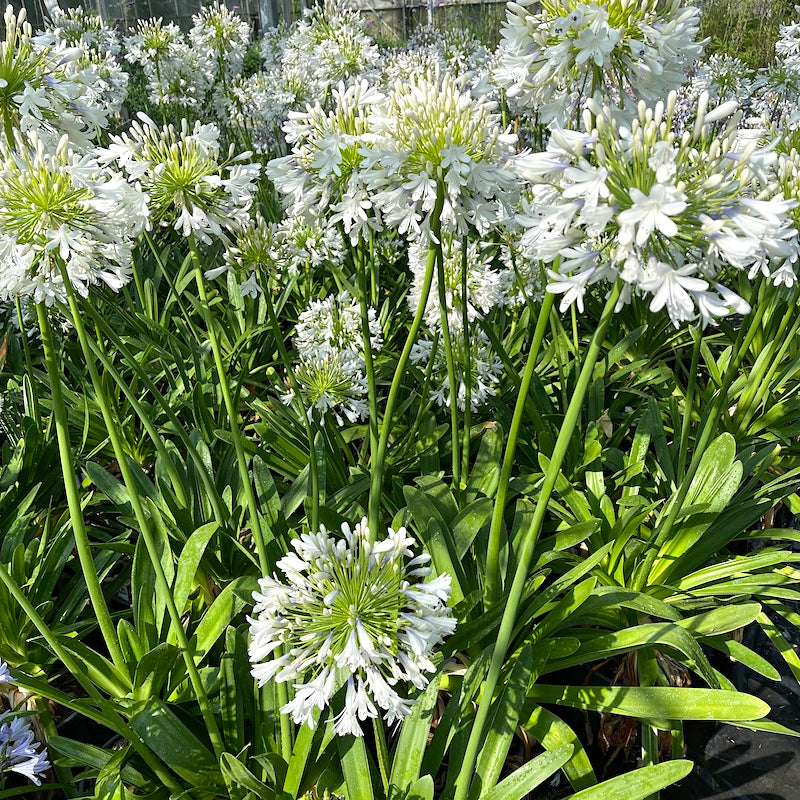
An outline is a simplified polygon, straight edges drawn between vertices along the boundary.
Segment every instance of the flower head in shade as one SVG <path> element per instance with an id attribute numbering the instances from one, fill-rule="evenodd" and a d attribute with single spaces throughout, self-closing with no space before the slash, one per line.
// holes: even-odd
<path id="1" fill-rule="evenodd" d="M 141 186 L 148 193 L 153 223 L 163 227 L 171 227 L 187 236 L 192 234 L 202 242 L 211 242 L 211 235 L 225 237 L 226 232 L 241 230 L 249 223 L 249 210 L 252 204 L 260 169 L 258 163 L 247 163 L 249 152 L 235 156 L 232 144 L 226 156 L 220 154 L 219 130 L 215 125 L 196 122 L 192 129 L 184 118 L 178 130 L 172 124 L 160 127 L 144 114 L 140 114 L 127 133 L 111 136 L 110 146 L 96 150 L 103 163 L 116 163 L 128 176 L 130 181 Z"/>
<path id="2" fill-rule="evenodd" d="M 584 132 L 555 129 L 545 152 L 523 155 L 518 160 L 519 173 L 531 182 L 531 190 L 518 221 L 525 230 L 519 240 L 522 257 L 547 264 L 548 291 L 562 295 L 561 310 L 574 302 L 581 311 L 588 287 L 599 282 L 623 280 L 622 302 L 628 302 L 633 294 L 650 297 L 650 310 L 666 309 L 675 327 L 698 318 L 705 325 L 726 314 L 748 312 L 748 304 L 726 285 L 733 272 L 742 271 L 751 279 L 760 273 L 775 284 L 793 283 L 798 255 L 797 233 L 789 214 L 796 201 L 784 199 L 764 171 L 775 155 L 757 151 L 755 141 L 743 146 L 737 126 L 736 102 L 730 101 L 709 111 L 705 92 L 699 99 L 693 128 L 678 136 L 671 126 L 676 95 L 672 92 L 666 106 L 660 102 L 652 109 L 640 102 L 638 113 L 627 125 L 619 124 L 609 109 L 592 105 L 584 116 Z M 728 124 L 724 131 L 714 134 L 714 126 Z"/>
<path id="3" fill-rule="evenodd" d="M 466 409 L 468 393 L 471 411 L 475 411 L 495 394 L 503 374 L 503 365 L 482 328 L 475 327 L 470 330 L 469 339 L 465 337 L 463 328 L 450 332 L 456 382 L 455 403 L 462 412 Z M 412 363 L 418 364 L 422 370 L 430 369 L 432 390 L 430 396 L 438 405 L 450 408 L 453 398 L 447 369 L 446 356 L 440 336 L 439 341 L 423 336 L 414 344 L 411 354 Z"/>
<path id="4" fill-rule="evenodd" d="M 10 712 L 4 712 L 0 717 L 0 772 L 15 772 L 27 778 L 37 785 L 41 785 L 41 777 L 50 767 L 45 751 L 39 751 L 40 745 L 35 739 L 33 730 L 27 718 L 23 716 L 14 715 Z"/>
<path id="5" fill-rule="evenodd" d="M 129 184 L 119 172 L 100 164 L 93 156 L 74 153 L 65 135 L 55 152 L 49 151 L 34 133 L 24 139 L 19 133 L 14 151 L 0 141 L 0 289 L 1 298 L 27 297 L 49 304 L 66 299 L 61 272 L 62 267 L 75 290 L 85 297 L 91 284 L 104 283 L 117 292 L 128 280 L 131 273 L 131 242 L 148 223 L 147 199 L 140 189 Z"/>
<path id="6" fill-rule="evenodd" d="M 468 243 L 466 257 L 464 258 L 462 238 L 457 236 L 442 237 L 443 265 L 448 326 L 451 331 L 462 330 L 465 303 L 468 322 L 472 323 L 482 318 L 495 308 L 509 303 L 512 299 L 510 294 L 514 278 L 513 272 L 504 268 L 496 269 L 493 264 L 492 249 L 473 241 Z M 408 296 L 408 302 L 412 311 L 417 308 L 421 297 L 428 251 L 428 244 L 426 238 L 412 243 L 408 252 L 409 265 L 412 275 L 412 283 Z M 441 329 L 441 312 L 438 285 L 438 270 L 435 270 L 424 316 L 425 323 L 433 329 Z M 464 276 L 466 280 L 466 297 L 464 293 Z"/>
<path id="7" fill-rule="evenodd" d="M 347 673 L 344 707 L 335 718 L 334 730 L 340 735 L 362 735 L 360 723 L 382 712 L 390 724 L 408 715 L 412 702 L 402 695 L 402 684 L 407 682 L 422 690 L 429 682 L 425 673 L 435 669 L 431 659 L 434 647 L 455 630 L 456 622 L 446 604 L 451 592 L 449 575 L 424 582 L 431 574 L 426 553 L 415 557 L 412 548 L 414 541 L 404 529 L 389 529 L 386 538 L 370 544 L 366 518 L 353 528 L 343 523 L 341 537 L 332 536 L 322 525 L 319 533 L 305 534 L 291 542 L 294 550 L 277 563 L 284 577 L 262 577 L 250 623 L 251 639 L 249 652 L 253 674 L 261 686 L 271 680 L 294 683 L 295 697 L 281 709 L 299 723 L 315 726 L 315 711 L 327 708 L 341 683 L 339 676 Z"/>
<path id="8" fill-rule="evenodd" d="M 189 33 L 189 37 L 193 50 L 207 61 L 209 69 L 215 80 L 229 79 L 241 71 L 245 53 L 249 43 L 249 27 L 247 22 L 220 2 L 215 2 L 203 7 L 192 18 L 194 24 Z"/>
<path id="9" fill-rule="evenodd" d="M 293 342 L 301 362 L 294 373 L 309 408 L 309 417 L 314 408 L 322 414 L 332 413 L 338 424 L 343 425 L 345 419 L 355 422 L 367 416 L 367 384 L 365 376 L 366 369 L 361 331 L 360 304 L 345 291 L 338 295 L 312 302 L 308 308 L 300 314 Z M 382 332 L 374 310 L 370 307 L 368 314 L 371 350 L 376 353 L 381 350 L 383 342 Z M 284 397 L 284 402 L 290 403 L 293 398 L 291 392 Z"/>
<path id="10" fill-rule="evenodd" d="M 618 106 L 643 99 L 653 103 L 684 82 L 686 68 L 702 54 L 702 43 L 696 41 L 700 17 L 698 8 L 682 5 L 680 0 L 610 0 L 584 3 L 577 0 L 523 0 L 509 3 L 494 78 L 515 104 L 537 112 L 543 122 L 555 121 L 563 125 L 575 120 L 586 97 Z"/>

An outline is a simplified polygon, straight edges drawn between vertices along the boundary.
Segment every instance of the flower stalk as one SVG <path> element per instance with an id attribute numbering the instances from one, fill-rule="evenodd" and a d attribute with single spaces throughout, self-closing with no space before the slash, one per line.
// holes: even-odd
<path id="1" fill-rule="evenodd" d="M 124 675 L 129 673 L 96 569 L 85 524 L 69 435 L 67 412 L 64 402 L 60 376 L 48 313 L 44 303 L 37 303 L 36 308 L 47 372 L 50 385 L 61 467 L 72 527 L 80 564 L 93 610 L 112 662 Z"/>
<path id="2" fill-rule="evenodd" d="M 606 333 L 622 289 L 621 282 L 617 281 L 610 292 L 588 349 L 569 405 L 566 411 L 543 482 L 530 525 L 523 535 L 519 552 L 519 558 L 502 617 L 488 673 L 482 691 L 484 700 L 478 708 L 460 770 L 456 779 L 454 800 L 466 800 L 480 747 L 483 741 L 483 731 L 491 709 L 492 701 L 513 636 L 514 626 L 526 583 L 532 554 L 547 512 L 547 508 L 570 442 L 578 421 L 583 404 Z M 549 316 L 549 308 L 541 313 L 542 335 Z M 518 399 L 518 406 L 525 401 Z"/>

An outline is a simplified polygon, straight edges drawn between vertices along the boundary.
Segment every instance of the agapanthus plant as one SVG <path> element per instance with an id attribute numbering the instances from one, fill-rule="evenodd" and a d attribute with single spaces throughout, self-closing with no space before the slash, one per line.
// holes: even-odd
<path id="1" fill-rule="evenodd" d="M 302 112 L 291 112 L 284 128 L 287 142 L 293 146 L 289 156 L 272 160 L 267 166 L 267 173 L 278 191 L 285 195 L 290 213 L 301 216 L 310 214 L 319 218 L 329 217 L 331 223 L 339 222 L 355 244 L 361 236 L 381 227 L 370 193 L 364 182 L 362 165 L 368 148 L 375 138 L 372 128 L 372 118 L 386 98 L 364 80 L 347 86 L 343 82 L 333 89 L 328 112 L 319 101 Z"/>
<path id="2" fill-rule="evenodd" d="M 563 125 L 576 120 L 585 97 L 618 106 L 635 104 L 640 98 L 650 102 L 665 98 L 667 93 L 684 81 L 686 68 L 702 54 L 702 43 L 696 41 L 700 18 L 698 7 L 681 5 L 680 0 L 643 0 L 612 0 L 584 3 L 577 0 L 524 0 L 509 3 L 494 79 L 520 107 L 535 111 L 543 122 L 555 121 Z"/>
<path id="3" fill-rule="evenodd" d="M 618 125 L 610 109 L 591 106 L 594 113 L 585 115 L 585 132 L 554 131 L 545 152 L 520 156 L 518 172 L 532 183 L 520 222 L 527 229 L 520 240 L 524 257 L 548 264 L 548 291 L 562 295 L 561 310 L 575 302 L 581 311 L 587 286 L 601 281 L 625 283 L 621 303 L 635 295 L 649 296 L 652 312 L 665 308 L 675 326 L 699 317 L 703 325 L 732 312 L 747 312 L 748 306 L 726 282 L 738 270 L 752 278 L 761 274 L 774 283 L 794 284 L 798 244 L 788 213 L 794 203 L 775 196 L 777 189 L 759 184 L 752 144 L 742 152 L 736 152 L 738 115 L 731 119 L 725 132 L 718 136 L 709 133 L 709 125 L 727 118 L 736 109 L 733 101 L 705 114 L 707 95 L 702 95 L 693 130 L 678 136 L 671 129 L 675 100 L 673 92 L 666 107 L 660 102 L 653 110 L 640 103 L 638 116 L 628 126 Z"/>
<path id="4" fill-rule="evenodd" d="M 171 125 L 160 127 L 141 112 L 127 133 L 112 136 L 109 147 L 96 150 L 101 163 L 116 163 L 127 175 L 130 182 L 143 188 L 149 196 L 152 223 L 164 227 L 170 227 L 186 236 L 192 235 L 202 242 L 211 242 L 211 236 L 225 237 L 227 232 L 240 230 L 249 223 L 249 210 L 252 204 L 260 169 L 260 164 L 249 162 L 250 153 L 235 154 L 232 144 L 226 156 L 220 153 L 219 130 L 215 125 L 196 122 L 193 128 L 182 118 L 180 130 Z"/>
<path id="5" fill-rule="evenodd" d="M 97 110 L 100 118 L 95 115 L 94 124 L 102 128 L 107 127 L 108 117 L 119 113 L 126 98 L 128 81 L 128 75 L 120 66 L 118 56 L 121 50 L 120 38 L 117 32 L 105 25 L 100 16 L 79 8 L 64 9 L 54 8 L 50 12 L 43 31 L 38 32 L 35 38 L 37 44 L 49 48 L 67 47 L 76 49 L 80 54 L 65 65 L 67 73 L 72 75 L 86 87 L 80 97 L 80 105 Z"/>
<path id="6" fill-rule="evenodd" d="M 267 575 L 259 581 L 260 591 L 254 592 L 255 608 L 250 623 L 252 673 L 261 686 L 269 681 L 294 684 L 294 696 L 280 711 L 313 728 L 317 722 L 316 713 L 331 705 L 336 690 L 346 681 L 345 705 L 334 718 L 336 734 L 362 736 L 360 722 L 377 717 L 381 708 L 388 723 L 400 720 L 409 714 L 413 702 L 402 693 L 406 681 L 421 690 L 428 684 L 427 674 L 435 669 L 432 659 L 435 646 L 454 631 L 456 623 L 447 605 L 451 589 L 449 576 L 438 576 L 426 582 L 431 573 L 428 554 L 413 555 L 413 541 L 404 528 L 388 530 L 386 538 L 371 543 L 365 518 L 353 528 L 343 523 L 341 539 L 332 535 L 321 525 L 319 533 L 304 534 L 290 543 L 295 550 L 277 562 L 285 581 Z"/>
<path id="7" fill-rule="evenodd" d="M 148 79 L 148 91 L 151 102 L 159 104 L 174 103 L 186 106 L 197 106 L 202 103 L 213 81 L 213 72 L 207 58 L 202 58 L 189 47 L 182 32 L 174 23 L 164 23 L 162 18 L 139 21 L 135 34 L 125 38 L 126 58 L 129 62 L 141 64 Z"/>
<path id="8" fill-rule="evenodd" d="M 377 46 L 366 30 L 365 25 L 357 11 L 343 8 L 331 0 L 326 0 L 323 4 L 307 9 L 304 16 L 283 45 L 282 71 L 298 75 L 306 87 L 307 97 L 324 99 L 330 88 L 342 81 L 357 80 L 377 66 L 380 56 Z"/>
<path id="9" fill-rule="evenodd" d="M 18 133 L 15 150 L 0 140 L 0 298 L 28 297 L 48 305 L 66 298 L 62 275 L 62 267 L 75 291 L 86 297 L 91 284 L 104 283 L 117 292 L 131 277 L 131 242 L 148 223 L 147 198 L 138 187 L 129 184 L 120 173 L 102 164 L 92 155 L 83 155 L 73 150 L 67 137 L 63 136 L 55 151 L 50 151 L 35 133 L 24 139 Z"/>

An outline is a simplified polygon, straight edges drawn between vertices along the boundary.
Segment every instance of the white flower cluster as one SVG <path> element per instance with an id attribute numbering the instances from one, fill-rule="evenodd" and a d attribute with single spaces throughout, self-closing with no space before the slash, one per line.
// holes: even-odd
<path id="1" fill-rule="evenodd" d="M 693 115 L 696 110 L 701 93 L 707 93 L 711 104 L 717 105 L 734 99 L 742 109 L 747 109 L 753 97 L 755 87 L 753 71 L 740 59 L 726 54 L 716 54 L 696 66 L 690 80 L 677 90 L 677 99 L 672 126 L 681 131 L 694 125 Z"/>
<path id="2" fill-rule="evenodd" d="M 493 267 L 493 249 L 473 241 L 468 243 L 466 259 L 464 259 L 462 239 L 456 236 L 446 236 L 442 241 L 445 296 L 449 331 L 463 330 L 464 305 L 470 324 L 482 318 L 495 308 L 510 303 L 514 275 L 506 269 L 498 270 Z M 408 296 L 408 302 L 412 312 L 418 307 L 421 297 L 429 245 L 423 240 L 412 243 L 408 251 L 409 266 L 412 276 L 412 284 Z M 441 329 L 441 313 L 438 284 L 438 270 L 435 270 L 425 310 L 424 322 L 435 330 Z M 463 291 L 463 280 L 466 276 L 466 298 Z"/>
<path id="3" fill-rule="evenodd" d="M 70 282 L 79 294 L 87 296 L 89 284 L 105 283 L 116 292 L 128 281 L 131 273 L 131 242 L 148 223 L 147 198 L 138 187 L 131 186 L 121 174 L 99 163 L 95 156 L 75 153 L 65 135 L 55 152 L 50 151 L 34 132 L 27 141 L 18 132 L 15 150 L 0 141 L 0 298 L 30 297 L 36 303 L 44 302 L 49 305 L 66 299 L 61 270 L 62 266 Z"/>
<path id="4" fill-rule="evenodd" d="M 586 97 L 613 106 L 629 105 L 641 99 L 652 102 L 663 97 L 684 81 L 686 67 L 702 55 L 702 44 L 696 41 L 700 17 L 698 8 L 681 4 L 680 0 L 610 0 L 588 3 L 577 0 L 522 0 L 509 3 L 494 79 L 520 107 L 535 111 L 542 122 L 555 121 L 562 126 L 575 121 Z"/>
<path id="5" fill-rule="evenodd" d="M 43 31 L 39 32 L 35 38 L 37 43 L 50 48 L 57 48 L 63 43 L 69 48 L 77 48 L 81 54 L 67 65 L 68 72 L 86 87 L 80 98 L 80 105 L 98 109 L 103 118 L 101 125 L 95 120 L 98 127 L 106 127 L 106 118 L 119 114 L 127 96 L 128 74 L 122 70 L 118 58 L 121 48 L 120 38 L 117 32 L 105 25 L 99 15 L 93 14 L 81 8 L 70 8 L 64 11 L 57 7 L 51 10 Z"/>
<path id="6" fill-rule="evenodd" d="M 250 152 L 234 156 L 232 144 L 226 158 L 220 157 L 219 130 L 215 125 L 196 122 L 192 129 L 184 118 L 178 131 L 171 125 L 160 127 L 141 112 L 127 133 L 111 136 L 109 147 L 96 150 L 101 163 L 116 163 L 127 175 L 132 184 L 142 186 L 149 196 L 152 222 L 163 227 L 172 227 L 186 236 L 193 235 L 202 242 L 210 243 L 212 236 L 225 238 L 226 233 L 239 230 L 249 224 L 249 210 L 252 204 L 260 169 L 259 163 L 249 163 Z"/>
<path id="7" fill-rule="evenodd" d="M 131 63 L 140 63 L 148 80 L 149 99 L 156 104 L 174 103 L 189 107 L 201 106 L 213 82 L 215 66 L 207 58 L 203 58 L 189 45 L 180 29 L 173 23 L 164 24 L 163 18 L 140 21 L 134 34 L 125 38 L 126 59 Z"/>
<path id="8" fill-rule="evenodd" d="M 440 76 L 417 76 L 406 82 L 398 81 L 386 96 L 363 80 L 348 86 L 340 84 L 333 90 L 329 112 L 319 103 L 301 112 L 291 112 L 284 128 L 288 142 L 294 146 L 290 155 L 268 163 L 267 172 L 278 190 L 287 196 L 292 214 L 327 217 L 327 224 L 340 223 L 354 244 L 369 232 L 387 225 L 413 237 L 426 232 L 438 199 L 442 206 L 440 217 L 444 229 L 464 232 L 471 226 L 484 233 L 507 215 L 514 201 L 517 180 L 506 164 L 514 150 L 515 136 L 503 134 L 493 103 L 474 96 L 447 74 Z"/>
<path id="9" fill-rule="evenodd" d="M 485 234 L 507 215 L 515 200 L 516 178 L 507 167 L 507 161 L 513 155 L 516 136 L 502 131 L 495 103 L 461 88 L 458 81 L 447 73 L 437 79 L 419 76 L 407 82 L 397 82 L 379 112 L 373 116 L 372 132 L 375 137 L 366 160 L 365 180 L 371 195 L 371 202 L 380 209 L 384 221 L 404 234 L 418 235 L 428 230 L 431 216 L 441 192 L 443 205 L 439 218 L 444 229 L 466 233 L 470 226 Z"/>
<path id="10" fill-rule="evenodd" d="M 456 75 L 464 76 L 479 68 L 482 64 L 486 56 L 486 50 L 479 40 L 465 27 L 449 27 L 441 31 L 433 26 L 424 26 L 415 30 L 408 42 L 408 48 L 409 52 L 425 51 L 434 53 L 440 57 L 443 64 Z"/>
<path id="11" fill-rule="evenodd" d="M 315 408 L 322 414 L 331 412 L 339 425 L 343 425 L 345 420 L 356 422 L 368 416 L 364 353 L 359 302 L 342 291 L 338 296 L 330 296 L 323 300 L 312 301 L 309 307 L 300 314 L 293 342 L 300 362 L 295 374 L 301 390 L 309 402 L 309 417 Z M 383 337 L 374 309 L 370 308 L 368 312 L 371 351 L 375 354 L 382 349 Z M 290 393 L 283 398 L 288 405 L 294 397 Z"/>
<path id="12" fill-rule="evenodd" d="M 431 574 L 428 554 L 413 555 L 413 540 L 404 529 L 388 531 L 387 537 L 371 544 L 365 518 L 353 529 L 343 523 L 341 539 L 330 535 L 322 525 L 319 533 L 305 534 L 291 542 L 295 550 L 277 562 L 286 582 L 270 576 L 260 579 L 260 591 L 254 592 L 255 608 L 250 622 L 251 640 L 249 652 L 253 675 L 261 686 L 271 680 L 294 684 L 294 696 L 281 710 L 298 722 L 315 728 L 317 712 L 329 706 L 343 680 L 338 677 L 347 673 L 344 707 L 335 717 L 334 730 L 339 735 L 363 735 L 360 723 L 378 716 L 380 708 L 389 724 L 408 716 L 413 702 L 399 694 L 399 685 L 405 681 L 422 690 L 429 682 L 425 673 L 436 669 L 431 659 L 434 647 L 455 631 L 456 622 L 446 604 L 451 592 L 449 575 L 424 582 Z"/>
<path id="13" fill-rule="evenodd" d="M 212 77 L 212 81 L 226 81 L 241 72 L 244 56 L 249 43 L 249 25 L 240 17 L 231 11 L 221 2 L 215 2 L 210 5 L 202 7 L 198 13 L 193 16 L 193 26 L 188 34 L 193 49 L 201 62 L 205 62 L 207 71 Z"/>
<path id="14" fill-rule="evenodd" d="M 238 129 L 238 133 L 257 153 L 268 153 L 285 152 L 281 127 L 295 101 L 295 93 L 282 86 L 273 73 L 259 72 L 248 77 L 238 76 L 231 80 L 221 98 L 225 109 L 226 117 Z"/>
<path id="15" fill-rule="evenodd" d="M 758 179 L 770 154 L 753 155 L 754 145 L 736 153 L 738 114 L 733 117 L 721 137 L 710 134 L 709 125 L 729 117 L 736 107 L 732 101 L 706 113 L 707 95 L 701 96 L 694 129 L 678 136 L 670 129 L 676 95 L 672 92 L 666 107 L 660 102 L 651 110 L 641 101 L 638 116 L 625 126 L 617 124 L 608 108 L 595 107 L 584 115 L 585 133 L 554 129 L 546 151 L 522 156 L 517 163 L 518 172 L 532 184 L 519 221 L 527 229 L 520 240 L 525 257 L 550 264 L 548 291 L 563 295 L 561 310 L 575 302 L 582 311 L 586 287 L 601 281 L 624 281 L 623 303 L 634 294 L 649 296 L 651 312 L 665 307 L 676 327 L 699 316 L 703 326 L 732 312 L 746 313 L 748 304 L 721 282 L 733 271 L 743 271 L 751 279 L 760 273 L 775 284 L 793 285 L 798 252 L 797 235 L 788 213 L 794 202 L 783 200 L 775 186 L 762 187 Z"/>
<path id="16" fill-rule="evenodd" d="M 322 98 L 338 82 L 359 78 L 378 66 L 380 55 L 376 44 L 366 31 L 365 24 L 356 11 L 345 9 L 333 0 L 326 0 L 323 4 L 307 9 L 303 18 L 285 42 L 281 62 L 281 70 L 288 75 L 296 76 L 305 88 L 304 97 L 309 98 Z"/>
<path id="17" fill-rule="evenodd" d="M 287 196 L 290 214 L 297 216 L 312 216 L 323 219 L 331 212 L 327 224 L 339 222 L 355 244 L 360 236 L 381 227 L 361 169 L 369 145 L 377 138 L 372 130 L 373 119 L 385 100 L 384 95 L 363 80 L 347 86 L 342 82 L 332 90 L 329 112 L 318 102 L 301 112 L 291 112 L 284 128 L 287 142 L 293 146 L 291 154 L 267 163 L 267 174 L 279 192 Z"/>
<path id="18" fill-rule="evenodd" d="M 57 41 L 37 40 L 27 22 L 24 8 L 17 15 L 9 4 L 4 15 L 5 39 L 0 44 L 0 110 L 4 122 L 6 139 L 9 144 L 13 139 L 13 130 L 37 133 L 40 139 L 55 147 L 62 135 L 67 133 L 74 147 L 89 148 L 98 128 L 105 127 L 106 120 L 103 110 L 93 103 L 87 92 L 95 80 L 95 71 L 78 63 L 83 51 L 77 47 L 69 46 L 62 38 Z"/>

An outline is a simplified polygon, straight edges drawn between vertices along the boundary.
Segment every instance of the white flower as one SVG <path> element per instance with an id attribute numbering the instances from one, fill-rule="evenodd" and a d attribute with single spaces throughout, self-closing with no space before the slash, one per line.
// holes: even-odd
<path id="1" fill-rule="evenodd" d="M 567 135 L 563 129 L 554 128 L 546 151 L 519 158 L 518 173 L 531 184 L 516 220 L 522 231 L 517 248 L 524 264 L 545 263 L 550 281 L 546 291 L 562 295 L 561 311 L 573 303 L 582 311 L 585 293 L 591 285 L 622 280 L 621 304 L 628 303 L 634 294 L 650 296 L 650 308 L 654 313 L 665 309 L 676 326 L 699 318 L 703 326 L 748 305 L 719 281 L 728 269 L 741 270 L 751 278 L 760 273 L 777 285 L 793 285 L 798 257 L 797 228 L 791 223 L 797 208 L 796 156 L 771 160 L 752 143 L 743 145 L 737 131 L 736 103 L 725 103 L 710 111 L 706 93 L 698 99 L 693 128 L 679 135 L 673 130 L 676 96 L 673 92 L 667 102 L 649 108 L 641 101 L 636 117 L 624 124 L 618 121 L 619 112 L 589 101 L 582 134 Z M 727 126 L 720 136 L 712 133 L 716 124 Z M 773 177 L 776 160 L 780 178 Z"/>
<path id="2" fill-rule="evenodd" d="M 667 237 L 675 236 L 678 230 L 677 225 L 671 218 L 684 210 L 687 206 L 685 195 L 677 187 L 656 183 L 647 195 L 635 187 L 630 187 L 629 192 L 633 205 L 619 214 L 619 220 L 624 227 L 630 225 L 636 228 L 636 245 L 643 246 L 652 232 L 656 229 Z M 621 242 L 626 245 L 625 237 L 621 237 Z"/>
<path id="3" fill-rule="evenodd" d="M 509 3 L 493 76 L 498 85 L 506 90 L 511 103 L 537 112 L 543 122 L 555 121 L 562 125 L 576 121 L 586 97 L 628 108 L 640 99 L 655 101 L 683 82 L 685 69 L 700 56 L 703 44 L 695 41 L 699 25 L 699 9 L 692 6 L 685 7 L 677 0 L 581 2 L 577 0 L 555 0 L 541 4 L 532 0 Z"/>
<path id="4" fill-rule="evenodd" d="M 308 402 L 310 414 L 315 407 L 322 415 L 330 411 L 339 425 L 343 425 L 345 419 L 355 422 L 367 416 L 367 388 L 359 303 L 345 292 L 332 296 L 320 301 L 314 301 L 299 316 L 294 343 L 300 362 L 295 375 Z M 382 346 L 382 334 L 374 309 L 370 308 L 367 312 L 371 351 L 378 353 Z"/>
<path id="5" fill-rule="evenodd" d="M 250 657 L 253 674 L 262 686 L 266 681 L 293 682 L 295 697 L 280 709 L 299 723 L 315 727 L 317 714 L 329 706 L 338 687 L 335 674 L 340 666 L 349 669 L 343 707 L 333 718 L 336 734 L 362 736 L 361 723 L 377 716 L 381 709 L 389 723 L 403 718 L 411 711 L 411 702 L 400 695 L 401 682 L 409 682 L 421 690 L 429 682 L 424 673 L 436 669 L 430 659 L 434 647 L 455 630 L 455 622 L 446 604 L 450 593 L 450 577 L 440 576 L 429 583 L 422 583 L 431 573 L 412 553 L 413 540 L 404 529 L 389 530 L 386 538 L 371 545 L 365 518 L 353 529 L 346 523 L 342 525 L 342 539 L 331 536 L 323 526 L 316 534 L 305 534 L 291 542 L 294 551 L 277 563 L 287 582 L 268 577 L 261 578 L 251 619 Z M 283 655 L 264 663 L 279 646 Z"/>

